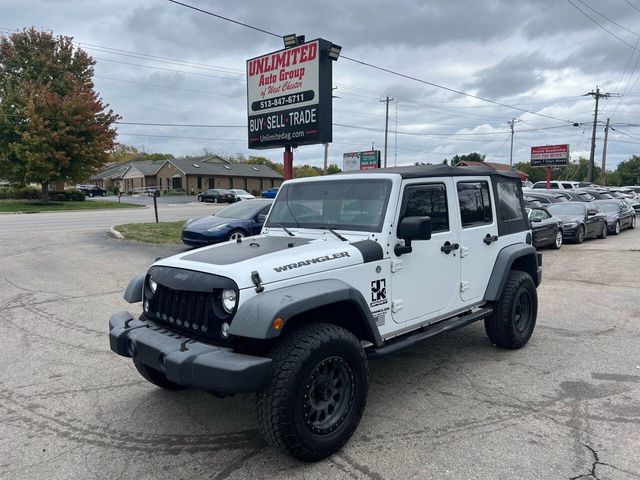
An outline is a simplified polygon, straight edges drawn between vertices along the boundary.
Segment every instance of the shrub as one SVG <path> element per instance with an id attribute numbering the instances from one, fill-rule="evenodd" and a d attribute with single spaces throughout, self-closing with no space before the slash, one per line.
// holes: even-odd
<path id="1" fill-rule="evenodd" d="M 70 189 L 63 191 L 53 191 L 49 192 L 49 199 L 57 201 L 85 201 L 85 194 L 79 190 L 75 189 Z"/>
<path id="2" fill-rule="evenodd" d="M 28 187 L 6 187 L 0 188 L 0 199 L 7 199 L 30 200 L 37 200 L 41 198 L 41 189 L 37 187 L 26 186 Z"/>

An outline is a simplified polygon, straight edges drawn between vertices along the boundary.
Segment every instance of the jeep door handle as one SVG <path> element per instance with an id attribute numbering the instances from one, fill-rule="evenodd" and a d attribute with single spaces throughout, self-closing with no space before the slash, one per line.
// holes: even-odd
<path id="1" fill-rule="evenodd" d="M 457 243 L 451 243 L 447 240 L 441 247 L 441 251 L 448 255 L 451 251 L 459 249 L 459 244 Z"/>
<path id="2" fill-rule="evenodd" d="M 496 235 L 492 235 L 488 234 L 484 237 L 483 242 L 487 245 L 491 245 L 491 243 L 495 242 L 498 240 L 498 236 Z"/>

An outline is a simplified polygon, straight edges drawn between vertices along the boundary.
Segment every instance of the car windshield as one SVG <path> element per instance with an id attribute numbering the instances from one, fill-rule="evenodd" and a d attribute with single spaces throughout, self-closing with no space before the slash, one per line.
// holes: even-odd
<path id="1" fill-rule="evenodd" d="M 332 180 L 295 183 L 283 186 L 272 208 L 266 227 L 275 227 L 324 228 L 329 227 L 333 229 L 375 232 L 381 231 L 392 185 L 390 180 L 382 179 L 359 179 L 357 180 Z"/>
<path id="2" fill-rule="evenodd" d="M 567 202 L 568 203 L 556 203 L 549 206 L 548 209 L 551 213 L 561 215 L 583 215 L 585 208 L 583 204 L 579 204 Z"/>
<path id="3" fill-rule="evenodd" d="M 609 213 L 614 213 L 618 211 L 620 207 L 618 203 L 616 202 L 608 202 L 604 203 L 604 202 L 598 205 L 604 212 Z"/>
<path id="4" fill-rule="evenodd" d="M 239 219 L 246 218 L 254 214 L 266 205 L 261 203 L 257 203 L 257 200 L 254 200 L 250 202 L 241 202 L 235 203 L 230 206 L 225 208 L 216 214 L 215 216 L 219 217 L 228 218 L 232 218 Z"/>

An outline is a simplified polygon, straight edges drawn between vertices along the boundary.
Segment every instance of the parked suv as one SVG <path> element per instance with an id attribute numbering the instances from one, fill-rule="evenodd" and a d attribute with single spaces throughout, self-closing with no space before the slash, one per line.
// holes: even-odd
<path id="1" fill-rule="evenodd" d="M 268 443 L 299 459 L 315 462 L 339 450 L 353 434 L 365 410 L 368 391 L 368 359 L 391 355 L 424 339 L 483 319 L 490 343 L 509 350 L 523 347 L 532 335 L 537 318 L 537 287 L 541 281 L 541 255 L 534 249 L 519 179 L 515 174 L 439 165 L 380 169 L 284 182 L 260 235 L 184 253 L 157 261 L 148 271 L 132 279 L 123 297 L 130 303 L 142 302 L 142 314 L 136 318 L 127 311 L 114 314 L 109 321 L 111 350 L 132 360 L 142 376 L 153 384 L 168 389 L 194 387 L 223 395 L 256 391 L 258 428 Z"/>
<path id="2" fill-rule="evenodd" d="M 551 181 L 549 187 L 550 189 L 569 190 L 574 190 L 579 188 L 579 182 L 569 181 Z M 547 189 L 547 181 L 538 181 L 533 184 L 532 189 Z"/>

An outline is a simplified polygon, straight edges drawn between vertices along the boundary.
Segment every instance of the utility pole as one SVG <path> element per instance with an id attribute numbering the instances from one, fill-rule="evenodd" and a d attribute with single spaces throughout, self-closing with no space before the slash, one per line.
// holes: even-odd
<path id="1" fill-rule="evenodd" d="M 394 100 L 394 98 L 391 98 L 387 95 L 386 99 L 383 99 L 379 101 L 382 102 L 386 103 L 386 108 L 385 129 L 384 152 L 384 166 L 386 169 L 387 165 L 387 150 L 388 128 L 389 105 L 389 102 Z"/>
<path id="2" fill-rule="evenodd" d="M 324 143 L 323 145 L 324 149 L 324 160 L 323 175 L 327 175 L 327 171 L 328 167 L 327 162 L 328 164 L 328 143 Z"/>
<path id="3" fill-rule="evenodd" d="M 602 185 L 606 185 L 606 161 L 607 149 L 608 135 L 610 120 L 610 118 L 607 118 L 605 129 L 605 133 L 604 140 L 602 158 L 602 166 L 601 179 Z"/>
<path id="4" fill-rule="evenodd" d="M 513 152 L 514 132 L 514 124 L 520 122 L 520 120 L 515 118 L 511 118 L 513 119 L 509 122 L 507 122 L 510 127 L 511 131 L 511 137 L 510 158 L 510 167 L 514 166 L 513 165 Z"/>
<path id="5" fill-rule="evenodd" d="M 593 124 L 591 145 L 589 162 L 588 169 L 588 176 L 587 180 L 590 182 L 594 182 L 594 169 L 595 151 L 596 129 L 598 117 L 598 113 L 599 101 L 600 98 L 609 98 L 613 96 L 619 96 L 619 94 L 605 93 L 600 93 L 599 87 L 597 86 L 595 91 L 588 92 L 582 96 L 592 96 L 595 100 L 595 105 L 594 120 Z"/>

